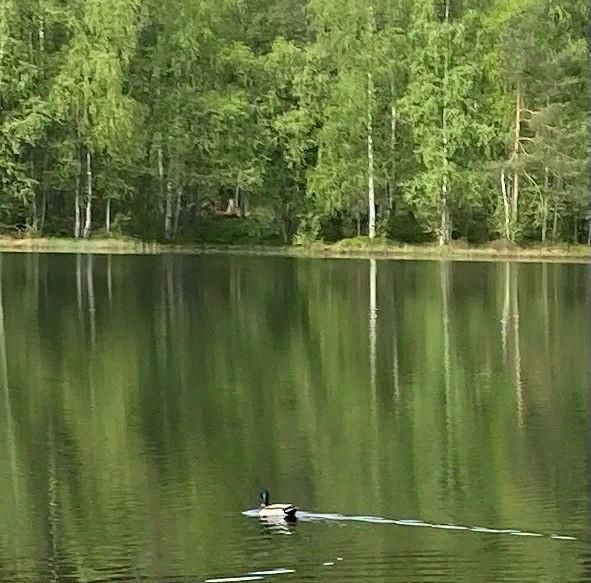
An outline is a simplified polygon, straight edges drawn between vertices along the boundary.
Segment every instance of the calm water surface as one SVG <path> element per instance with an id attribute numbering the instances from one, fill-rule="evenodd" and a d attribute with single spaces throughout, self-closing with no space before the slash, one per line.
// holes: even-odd
<path id="1" fill-rule="evenodd" d="M 231 257 L 139 257 L 3 254 L 1 258 L 0 343 L 0 582 L 190 581 L 249 577 L 264 581 L 403 582 L 587 582 L 591 567 L 589 515 L 589 267 L 580 265 L 313 260 Z M 308 514 L 295 526 L 265 524 L 244 512 L 255 507 L 261 485 L 282 501 L 297 503 Z"/>

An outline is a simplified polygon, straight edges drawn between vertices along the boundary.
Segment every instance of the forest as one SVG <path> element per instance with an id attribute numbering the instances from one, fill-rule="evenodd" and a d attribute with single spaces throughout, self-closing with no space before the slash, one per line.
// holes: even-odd
<path id="1" fill-rule="evenodd" d="M 475 244 L 491 241 L 591 243 L 591 215 L 589 205 L 589 50 L 587 42 L 588 2 L 579 0 L 0 0 L 0 228 L 6 233 L 84 238 L 125 235 L 147 240 L 228 243 L 244 242 L 301 244 L 316 240 L 334 241 L 355 235 L 445 245 L 459 239 Z"/>

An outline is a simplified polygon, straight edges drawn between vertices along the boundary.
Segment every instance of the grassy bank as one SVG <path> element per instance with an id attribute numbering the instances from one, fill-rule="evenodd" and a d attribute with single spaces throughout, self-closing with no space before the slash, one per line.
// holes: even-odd
<path id="1" fill-rule="evenodd" d="M 78 240 L 67 238 L 20 238 L 0 237 L 0 252 L 92 253 L 103 254 L 161 254 L 166 253 L 189 254 L 211 254 L 222 253 L 323 258 L 366 258 L 435 260 L 444 259 L 485 261 L 504 260 L 527 261 L 552 261 L 586 263 L 591 262 L 591 249 L 585 245 L 543 245 L 520 246 L 499 241 L 479 246 L 469 246 L 462 242 L 457 242 L 444 248 L 431 244 L 402 244 L 385 240 L 371 241 L 364 237 L 343 240 L 332 244 L 317 242 L 302 247 L 286 246 L 183 244 L 166 244 L 129 238 L 95 238 L 88 240 Z"/>

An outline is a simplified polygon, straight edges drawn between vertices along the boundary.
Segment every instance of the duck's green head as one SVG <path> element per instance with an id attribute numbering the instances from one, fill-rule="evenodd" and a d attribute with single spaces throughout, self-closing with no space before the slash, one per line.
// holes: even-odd
<path id="1" fill-rule="evenodd" d="M 267 506 L 269 505 L 269 493 L 267 489 L 262 489 L 259 494 L 261 501 L 262 505 Z"/>

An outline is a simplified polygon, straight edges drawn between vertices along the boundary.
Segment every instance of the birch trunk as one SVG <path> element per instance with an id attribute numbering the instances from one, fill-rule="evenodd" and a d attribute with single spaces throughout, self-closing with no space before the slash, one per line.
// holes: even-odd
<path id="1" fill-rule="evenodd" d="M 392 211 L 394 204 L 394 194 L 396 175 L 395 155 L 396 151 L 396 139 L 397 113 L 395 104 L 391 104 L 390 145 L 390 156 L 391 160 L 390 165 L 390 174 L 388 182 L 388 207 L 389 211 Z"/>
<path id="2" fill-rule="evenodd" d="M 518 83 L 517 88 L 516 104 L 515 117 L 515 124 L 513 150 L 512 158 L 514 163 L 518 162 L 519 156 L 520 135 L 521 117 L 521 96 L 520 87 Z M 519 192 L 519 174 L 516 167 L 513 174 L 512 208 L 512 223 L 513 237 L 517 221 Z"/>
<path id="3" fill-rule="evenodd" d="M 180 214 L 182 202 L 182 187 L 179 185 L 177 188 L 177 192 L 174 216 L 173 231 L 173 238 L 176 238 L 178 234 L 178 230 Z"/>
<path id="4" fill-rule="evenodd" d="M 375 202 L 374 179 L 374 165 L 373 142 L 372 114 L 373 92 L 373 82 L 372 75 L 369 71 L 367 75 L 368 80 L 367 89 L 367 139 L 368 161 L 368 203 L 369 207 L 368 222 L 368 232 L 370 240 L 375 238 L 376 230 L 375 225 L 376 221 L 375 216 Z"/>
<path id="5" fill-rule="evenodd" d="M 548 203 L 549 179 L 549 168 L 545 165 L 544 172 L 544 189 L 542 197 L 542 213 L 541 238 L 542 242 L 545 242 L 547 233 L 547 225 Z"/>
<path id="6" fill-rule="evenodd" d="M 451 238 L 451 232 L 449 212 L 449 192 L 448 194 L 449 179 L 448 175 L 449 169 L 448 153 L 447 116 L 448 84 L 449 56 L 449 47 L 446 46 L 444 58 L 443 89 L 442 123 L 443 145 L 443 172 L 441 192 L 441 209 L 440 222 L 439 245 L 443 246 L 448 244 Z M 448 24 L 449 20 L 449 0 L 447 0 L 445 6 L 445 23 Z"/>
<path id="7" fill-rule="evenodd" d="M 376 234 L 375 190 L 374 189 L 374 162 L 373 139 L 373 110 L 374 92 L 373 79 L 370 67 L 368 67 L 367 80 L 367 141 L 368 163 L 368 234 L 370 239 L 374 239 Z M 374 10 L 371 0 L 368 3 L 368 31 L 371 39 L 373 39 L 375 24 Z"/>
<path id="8" fill-rule="evenodd" d="M 168 180 L 166 186 L 166 198 L 165 217 L 164 232 L 166 240 L 170 241 L 172 237 L 172 185 L 170 180 Z"/>
<path id="9" fill-rule="evenodd" d="M 553 214 L 552 238 L 554 242 L 557 240 L 558 226 L 558 209 L 556 204 L 554 205 Z"/>
<path id="10" fill-rule="evenodd" d="M 80 164 L 79 161 L 77 167 L 75 198 L 75 214 L 74 237 L 79 238 L 81 234 L 81 178 L 81 171 Z"/>
<path id="11" fill-rule="evenodd" d="M 33 191 L 31 199 L 31 225 L 33 232 L 37 232 L 38 228 L 38 224 L 39 220 L 38 221 L 37 200 L 37 192 Z M 35 170 L 34 161 L 31 156 L 30 164 L 31 178 L 34 178 L 35 174 Z"/>
<path id="12" fill-rule="evenodd" d="M 111 199 L 112 198 L 108 197 L 106 202 L 105 219 L 105 224 L 106 232 L 109 233 L 111 232 Z"/>
<path id="13" fill-rule="evenodd" d="M 239 171 L 237 178 L 235 190 L 234 203 L 235 208 L 237 213 L 240 206 L 240 187 L 241 171 Z"/>
<path id="14" fill-rule="evenodd" d="M 34 192 L 32 199 L 31 219 L 33 233 L 38 231 L 39 222 L 37 204 L 37 196 Z"/>
<path id="15" fill-rule="evenodd" d="M 90 148 L 88 148 L 86 154 L 86 165 L 87 187 L 87 200 L 86 207 L 85 222 L 83 236 L 87 240 L 90 236 L 92 225 L 92 176 L 91 155 Z"/>
<path id="16" fill-rule="evenodd" d="M 158 176 L 160 189 L 160 193 L 159 208 L 161 213 L 163 211 L 162 204 L 163 199 L 164 201 L 164 158 L 162 144 L 162 140 L 160 135 L 158 135 L 157 140 L 157 164 Z"/>
<path id="17" fill-rule="evenodd" d="M 39 19 L 38 33 L 39 49 L 40 53 L 43 54 L 45 49 L 45 27 L 44 18 L 41 16 Z"/>

